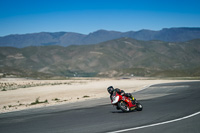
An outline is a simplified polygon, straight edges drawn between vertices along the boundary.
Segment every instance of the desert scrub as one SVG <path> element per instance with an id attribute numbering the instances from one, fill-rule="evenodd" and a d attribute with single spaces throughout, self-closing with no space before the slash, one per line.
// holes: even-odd
<path id="1" fill-rule="evenodd" d="M 91 96 L 84 95 L 86 96 L 83 96 L 83 98 L 87 98 Z"/>
<path id="2" fill-rule="evenodd" d="M 35 105 L 41 103 L 39 102 L 39 98 L 40 97 L 36 98 L 35 102 L 32 102 L 31 105 Z"/>
<path id="3" fill-rule="evenodd" d="M 56 98 L 54 99 L 51 100 L 53 101 L 59 101 L 61 99 Z"/>
<path id="4" fill-rule="evenodd" d="M 39 97 L 37 98 L 36 98 L 35 102 L 32 102 L 31 105 L 34 105 L 44 103 L 48 103 L 48 102 L 47 98 L 45 101 L 39 101 L 40 97 Z"/>
<path id="5" fill-rule="evenodd" d="M 20 88 L 27 88 L 32 87 L 43 86 L 48 85 L 52 86 L 57 85 L 71 85 L 73 83 L 78 83 L 76 82 L 71 81 L 69 82 L 70 81 L 64 82 L 59 82 L 55 81 L 57 82 L 25 82 L 21 83 L 9 82 L 0 82 L 0 89 L 3 90 L 3 89 L 6 90 L 14 90 Z"/>
<path id="6" fill-rule="evenodd" d="M 52 101 L 59 102 L 65 102 L 69 100 L 63 100 L 56 98 L 54 99 L 52 99 Z"/>
<path id="7" fill-rule="evenodd" d="M 21 104 L 21 103 L 17 106 L 22 106 L 26 104 Z"/>
<path id="8" fill-rule="evenodd" d="M 5 88 L 1 90 L 3 91 L 8 91 L 5 89 Z"/>

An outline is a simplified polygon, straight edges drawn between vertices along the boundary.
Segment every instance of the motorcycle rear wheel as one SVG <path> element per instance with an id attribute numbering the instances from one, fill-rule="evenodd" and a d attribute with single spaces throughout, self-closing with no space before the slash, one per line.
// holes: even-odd
<path id="1" fill-rule="evenodd" d="M 124 101 L 120 101 L 119 103 L 118 101 L 118 107 L 124 112 L 129 112 L 130 111 L 125 102 Z"/>

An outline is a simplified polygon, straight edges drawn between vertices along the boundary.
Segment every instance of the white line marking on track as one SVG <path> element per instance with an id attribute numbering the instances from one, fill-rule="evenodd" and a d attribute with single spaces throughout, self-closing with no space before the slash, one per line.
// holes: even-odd
<path id="1" fill-rule="evenodd" d="M 117 133 L 129 131 L 140 129 L 150 127 L 161 125 L 170 123 L 179 121 L 193 117 L 199 114 L 200 114 L 200 110 L 199 112 L 194 113 L 190 115 L 180 118 L 176 119 L 163 122 L 159 123 L 152 124 L 138 127 L 130 128 L 116 131 L 108 132 L 109 133 Z"/>

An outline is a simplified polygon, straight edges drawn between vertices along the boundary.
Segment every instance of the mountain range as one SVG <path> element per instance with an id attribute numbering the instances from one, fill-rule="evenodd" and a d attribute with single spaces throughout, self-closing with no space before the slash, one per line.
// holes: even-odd
<path id="1" fill-rule="evenodd" d="M 161 30 L 158 31 L 146 30 L 135 31 L 123 32 L 114 31 L 100 30 L 87 34 L 88 35 L 84 34 L 69 32 L 53 32 L 55 33 L 48 32 L 34 33 L 17 35 L 11 35 L 0 37 L 0 46 L 3 47 L 7 46 L 12 47 L 22 48 L 30 46 L 38 46 L 57 45 L 61 46 L 78 45 L 95 44 L 115 39 L 126 37 L 138 40 L 148 41 L 151 40 L 158 40 L 166 42 L 182 42 L 200 38 L 200 28 L 190 28 L 184 27 L 186 28 L 165 28 Z"/>
<path id="2" fill-rule="evenodd" d="M 200 39 L 196 39 L 183 42 L 167 42 L 156 40 L 147 41 L 137 40 L 130 38 L 125 37 L 117 39 L 111 40 L 91 45 L 73 45 L 66 47 L 54 45 L 46 46 L 31 46 L 22 48 L 6 47 L 0 47 L 0 73 L 16 75 L 24 77 L 25 76 L 31 77 L 50 76 L 62 76 L 66 77 L 77 76 L 104 76 L 108 77 L 121 76 L 128 76 L 132 75 L 139 76 L 200 76 Z M 116 34 L 116 32 L 98 31 L 87 36 L 97 35 L 95 34 L 104 35 L 100 32 L 105 32 L 111 34 Z M 65 36 L 66 33 L 56 33 L 51 35 L 55 38 L 60 38 L 61 36 Z M 50 33 L 39 33 L 45 35 L 50 35 Z M 193 29 L 194 31 L 198 31 L 198 29 Z"/>

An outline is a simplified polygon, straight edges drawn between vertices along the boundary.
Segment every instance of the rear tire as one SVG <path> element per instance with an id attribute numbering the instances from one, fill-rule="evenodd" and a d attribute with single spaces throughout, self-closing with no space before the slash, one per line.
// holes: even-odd
<path id="1" fill-rule="evenodd" d="M 119 108 L 124 112 L 129 112 L 130 110 L 127 106 L 125 102 L 123 101 L 121 101 L 117 103 Z"/>

